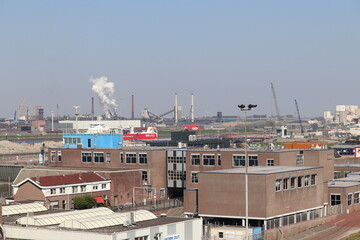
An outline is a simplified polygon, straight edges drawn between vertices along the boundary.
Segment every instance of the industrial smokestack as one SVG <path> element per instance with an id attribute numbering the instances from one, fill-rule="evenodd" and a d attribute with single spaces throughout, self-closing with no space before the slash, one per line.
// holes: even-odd
<path id="1" fill-rule="evenodd" d="M 131 114 L 131 119 L 134 120 L 134 96 L 132 93 L 132 99 Z"/>
<path id="2" fill-rule="evenodd" d="M 91 102 L 91 107 L 92 121 L 94 120 L 94 97 L 92 97 Z"/>
<path id="3" fill-rule="evenodd" d="M 194 95 L 192 92 L 191 97 L 191 123 L 194 123 Z"/>
<path id="4" fill-rule="evenodd" d="M 175 93 L 175 107 L 174 111 L 175 117 L 174 115 L 175 121 L 176 126 L 178 123 L 178 95 L 179 94 Z"/>

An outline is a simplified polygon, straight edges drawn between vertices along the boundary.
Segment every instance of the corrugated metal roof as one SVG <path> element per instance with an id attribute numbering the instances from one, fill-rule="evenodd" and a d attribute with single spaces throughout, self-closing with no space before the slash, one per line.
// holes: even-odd
<path id="1" fill-rule="evenodd" d="M 62 227 L 76 229 L 94 229 L 113 226 L 125 224 L 130 220 L 130 214 L 133 213 L 134 215 L 135 222 L 138 222 L 156 219 L 158 218 L 152 213 L 146 210 L 136 210 L 138 211 L 123 213 L 116 213 L 109 215 L 103 216 L 99 216 L 88 218 L 69 220 L 63 222 L 58 226 Z"/>
<path id="2" fill-rule="evenodd" d="M 20 214 L 38 212 L 45 211 L 48 209 L 41 203 L 29 203 L 27 204 L 14 205 L 4 206 L 2 208 L 2 215 L 5 216 Z"/>
<path id="3" fill-rule="evenodd" d="M 85 218 L 90 218 L 96 216 L 100 216 L 113 214 L 114 212 L 113 211 L 109 209 L 104 207 L 99 207 L 101 208 L 96 208 L 84 210 L 72 211 L 57 213 L 53 214 L 37 215 L 38 216 L 24 217 L 20 218 L 15 222 L 18 224 L 24 225 L 43 226 L 56 225 L 69 220 Z"/>

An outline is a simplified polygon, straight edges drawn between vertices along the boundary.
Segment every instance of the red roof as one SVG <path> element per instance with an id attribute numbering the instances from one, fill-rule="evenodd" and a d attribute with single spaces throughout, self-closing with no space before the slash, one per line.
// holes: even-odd
<path id="1" fill-rule="evenodd" d="M 49 186 L 66 185 L 75 184 L 88 183 L 102 181 L 106 180 L 106 179 L 95 173 L 89 172 L 87 173 L 74 174 L 64 175 L 47 176 L 41 177 L 32 177 L 31 180 L 32 180 L 41 186 Z"/>

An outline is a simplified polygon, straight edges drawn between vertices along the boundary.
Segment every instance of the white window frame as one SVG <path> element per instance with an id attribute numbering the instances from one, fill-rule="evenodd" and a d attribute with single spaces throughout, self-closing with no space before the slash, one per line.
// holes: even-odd
<path id="1" fill-rule="evenodd" d="M 246 165 L 246 158 L 244 154 L 233 154 L 232 157 L 232 166 L 235 167 L 245 167 Z M 244 158 L 244 160 L 242 159 L 236 160 L 237 161 L 239 161 L 239 165 L 235 165 L 235 157 L 240 157 Z M 241 162 L 244 161 L 244 165 L 241 165 Z"/>
<path id="2" fill-rule="evenodd" d="M 136 164 L 137 162 L 137 153 L 135 152 L 126 152 L 125 155 L 125 164 L 132 164 Z M 134 162 L 130 162 L 128 163 L 127 160 L 127 156 L 129 155 L 135 155 L 135 163 Z M 133 159 L 132 157 L 131 159 Z"/>
<path id="3" fill-rule="evenodd" d="M 190 157 L 191 155 L 190 159 L 191 157 L 191 165 L 194 166 L 200 166 L 201 164 L 201 158 L 200 154 L 191 154 Z M 198 159 L 198 164 L 193 164 L 193 156 L 197 156 L 198 157 L 197 161 Z"/>
<path id="4" fill-rule="evenodd" d="M 275 188 L 276 192 L 277 192 L 281 191 L 282 179 L 276 179 L 275 184 Z"/>
<path id="5" fill-rule="evenodd" d="M 56 151 L 51 151 L 50 156 L 51 162 L 55 162 L 56 160 Z"/>
<path id="6" fill-rule="evenodd" d="M 84 163 L 91 163 L 93 159 L 93 157 L 92 152 L 81 152 L 81 162 Z M 83 161 L 83 154 L 86 154 L 86 159 L 88 159 L 88 156 L 90 156 L 90 161 Z M 90 155 L 88 155 L 89 153 Z"/>
<path id="7" fill-rule="evenodd" d="M 348 193 L 347 196 L 347 205 L 349 206 L 353 205 L 353 193 Z M 350 199 L 349 197 L 350 195 Z"/>
<path id="8" fill-rule="evenodd" d="M 274 166 L 274 160 L 272 157 L 271 159 L 267 159 L 267 166 Z M 270 165 L 269 162 L 272 161 L 272 162 Z"/>
<path id="9" fill-rule="evenodd" d="M 164 198 L 165 196 L 165 188 L 160 188 L 159 192 L 160 196 L 160 198 Z"/>
<path id="10" fill-rule="evenodd" d="M 103 152 L 95 152 L 93 153 L 94 163 L 104 163 L 105 161 L 105 153 Z M 102 161 L 100 161 L 96 161 L 97 156 L 95 155 L 99 155 L 100 153 L 102 156 Z M 99 157 L 100 159 L 101 160 L 101 157 Z"/>
<path id="11" fill-rule="evenodd" d="M 215 154 L 203 154 L 202 156 L 203 166 L 215 166 L 216 164 Z M 211 158 L 207 158 L 208 164 L 205 164 L 205 157 L 213 157 Z M 213 164 L 209 164 L 211 163 L 212 160 L 213 162 Z"/>
<path id="12" fill-rule="evenodd" d="M 139 158 L 139 164 L 145 165 L 148 164 L 148 154 L 143 152 L 139 152 L 138 154 Z M 146 159 L 145 157 L 146 162 L 142 163 L 141 161 L 142 157 L 140 156 L 145 155 Z"/>
<path id="13" fill-rule="evenodd" d="M 334 193 L 330 193 L 330 206 L 334 206 L 341 205 L 341 194 Z M 340 197 L 339 200 L 339 204 L 332 205 L 332 196 L 339 196 Z"/>
<path id="14" fill-rule="evenodd" d="M 194 184 L 198 184 L 198 175 L 199 171 L 191 171 L 191 183 Z M 197 182 L 196 180 L 196 182 L 192 180 L 195 180 L 193 179 L 193 175 L 197 176 L 196 177 Z"/>

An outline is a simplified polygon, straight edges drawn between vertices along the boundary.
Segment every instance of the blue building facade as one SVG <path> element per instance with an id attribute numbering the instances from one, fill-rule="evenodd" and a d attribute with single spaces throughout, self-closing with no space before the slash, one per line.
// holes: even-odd
<path id="1" fill-rule="evenodd" d="M 121 134 L 64 134 L 63 136 L 64 144 L 64 148 L 76 148 L 80 145 L 83 148 L 118 148 L 123 146 L 123 135 Z"/>

